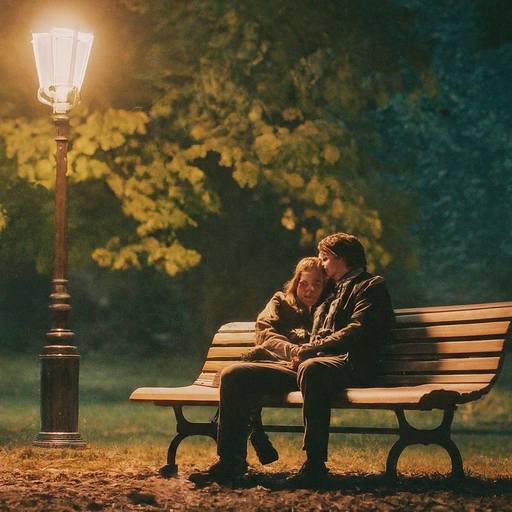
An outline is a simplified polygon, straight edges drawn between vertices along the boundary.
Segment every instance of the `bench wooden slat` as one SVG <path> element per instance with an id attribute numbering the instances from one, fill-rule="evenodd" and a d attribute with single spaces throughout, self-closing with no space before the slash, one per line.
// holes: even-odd
<path id="1" fill-rule="evenodd" d="M 402 385 L 419 385 L 425 383 L 455 383 L 459 382 L 463 383 L 468 382 L 486 384 L 496 377 L 496 373 L 460 374 L 454 373 L 444 374 L 409 374 L 405 375 L 401 374 L 388 374 L 379 376 L 379 382 L 383 385 L 387 386 Z M 193 384 L 208 386 L 212 386 L 217 376 L 217 371 L 212 372 L 202 372 Z"/>
<path id="2" fill-rule="evenodd" d="M 426 383 L 465 383 L 469 382 L 474 383 L 488 384 L 492 379 L 496 377 L 496 373 L 487 373 L 474 374 L 447 373 L 433 374 L 435 373 L 426 374 L 393 374 L 379 375 L 379 383 L 384 386 L 411 385 L 420 385 Z M 207 386 L 212 386 L 216 379 L 218 384 L 218 371 L 222 368 L 218 367 L 218 369 L 212 372 L 202 372 L 193 384 Z M 222 367 L 226 366 L 225 363 Z"/>
<path id="3" fill-rule="evenodd" d="M 510 319 L 510 314 L 512 310 L 512 301 L 506 302 L 481 303 L 469 304 L 450 305 L 436 306 L 431 306 L 407 308 L 401 308 L 395 309 L 395 314 L 398 316 L 410 314 L 418 314 L 446 312 L 460 312 L 464 315 L 466 311 L 491 310 L 495 309 L 497 310 L 501 310 L 505 309 L 509 313 L 505 316 Z"/>
<path id="4" fill-rule="evenodd" d="M 207 360 L 226 359 L 240 359 L 241 355 L 245 354 L 252 348 L 254 348 L 254 343 L 253 345 L 241 347 L 240 346 L 234 347 L 226 346 L 220 347 L 216 346 L 210 348 L 207 354 Z"/>
<path id="5" fill-rule="evenodd" d="M 194 382 L 194 384 L 199 385 L 208 386 L 212 387 L 212 385 L 216 375 L 216 373 L 217 372 L 213 373 L 202 372 Z"/>
<path id="6" fill-rule="evenodd" d="M 496 377 L 496 373 L 468 374 L 461 374 L 451 373 L 449 374 L 428 374 L 430 375 L 418 374 L 396 375 L 388 374 L 383 376 L 379 376 L 379 385 L 388 387 L 390 386 L 411 385 L 409 386 L 420 385 L 427 383 L 445 384 L 446 383 L 452 384 L 461 383 L 478 383 L 485 385 L 491 382 Z"/>
<path id="7" fill-rule="evenodd" d="M 333 400 L 333 407 L 342 406 L 348 408 L 352 405 L 365 404 L 388 406 L 394 404 L 414 406 L 419 405 L 424 396 L 434 392 L 459 393 L 462 399 L 462 394 L 477 393 L 482 392 L 482 385 L 469 383 L 465 384 L 459 384 L 453 385 L 426 384 L 419 386 L 408 386 L 372 388 L 350 388 L 336 395 Z M 176 403 L 184 405 L 216 405 L 219 398 L 219 389 L 193 385 L 173 388 L 151 387 L 139 388 L 131 394 L 130 401 L 152 401 L 161 406 L 170 406 Z M 302 404 L 302 395 L 298 390 L 287 394 L 264 397 L 265 405 L 269 407 L 284 407 L 289 404 Z"/>
<path id="8" fill-rule="evenodd" d="M 380 363 L 380 371 L 391 374 L 405 372 L 442 373 L 440 372 L 467 371 L 473 373 L 477 371 L 491 371 L 499 369 L 500 357 L 463 357 L 465 358 L 442 359 L 434 361 L 430 360 L 425 361 L 409 360 L 384 361 Z"/>
<path id="9" fill-rule="evenodd" d="M 219 371 L 226 366 L 233 363 L 238 361 L 240 359 L 235 359 L 231 360 L 210 360 L 206 361 L 203 367 L 203 372 L 210 372 L 215 373 Z"/>
<path id="10" fill-rule="evenodd" d="M 252 332 L 254 331 L 254 326 L 255 322 L 231 322 L 223 325 L 219 329 L 218 333 L 231 332 L 239 333 Z"/>
<path id="11" fill-rule="evenodd" d="M 213 339 L 212 345 L 237 345 L 235 346 L 251 345 L 253 346 L 255 342 L 255 335 L 254 330 L 251 332 L 244 332 L 240 333 L 236 332 L 216 333 Z"/>
<path id="12" fill-rule="evenodd" d="M 481 353 L 499 353 L 503 350 L 505 339 L 493 339 L 491 340 L 452 341 L 434 342 L 427 342 L 423 341 L 417 342 L 395 343 L 391 344 L 385 348 L 385 355 L 401 354 L 405 355 L 438 354 L 446 355 L 451 354 L 462 354 L 466 353 L 470 354 Z"/>
<path id="13" fill-rule="evenodd" d="M 400 313 L 400 311 L 412 311 L 410 310 L 398 310 L 396 316 L 396 320 L 399 327 L 403 325 L 412 324 L 426 324 L 463 322 L 468 323 L 474 321 L 482 321 L 492 319 L 505 319 L 510 318 L 510 306 L 503 306 L 499 307 L 493 307 L 481 309 L 470 309 L 446 311 L 447 310 L 428 312 Z"/>
<path id="14" fill-rule="evenodd" d="M 451 359 L 445 359 L 437 361 L 385 361 L 381 363 L 380 371 L 383 373 L 395 374 L 400 373 L 422 373 L 432 375 L 445 372 L 457 372 L 466 371 L 475 373 L 475 368 L 483 372 L 496 371 L 499 367 L 500 358 L 495 357 L 491 358 L 473 358 Z M 215 373 L 237 360 L 215 360 L 206 362 L 203 368 L 204 372 Z"/>
<path id="15" fill-rule="evenodd" d="M 475 353 L 499 353 L 503 350 L 504 340 L 473 340 L 468 342 L 464 341 L 444 342 L 418 342 L 398 343 L 389 345 L 386 349 L 386 354 L 405 354 L 409 355 L 420 354 L 452 354 Z M 240 355 L 247 353 L 254 345 L 250 345 L 246 347 L 236 346 L 211 346 L 207 354 L 207 359 L 235 359 L 240 358 Z"/>
<path id="16" fill-rule="evenodd" d="M 489 322 L 473 324 L 458 324 L 436 325 L 421 327 L 415 327 L 399 329 L 395 329 L 395 336 L 399 339 L 404 340 L 408 339 L 457 338 L 484 336 L 494 336 L 506 333 L 510 324 L 510 321 L 500 321 L 498 322 Z"/>

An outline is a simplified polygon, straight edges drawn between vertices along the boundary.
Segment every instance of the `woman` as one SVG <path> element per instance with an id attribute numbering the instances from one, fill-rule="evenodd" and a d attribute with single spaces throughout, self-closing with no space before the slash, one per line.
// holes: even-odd
<path id="1" fill-rule="evenodd" d="M 252 361 L 274 361 L 278 364 L 284 364 L 292 367 L 296 365 L 298 348 L 303 344 L 308 342 L 313 320 L 313 314 L 315 307 L 319 302 L 327 279 L 319 257 L 308 257 L 303 259 L 297 264 L 294 275 L 290 281 L 285 284 L 284 291 L 277 291 L 256 319 L 256 343 L 257 347 L 248 353 L 245 360 Z M 249 438 L 262 464 L 267 464 L 278 459 L 278 454 L 265 433 L 261 421 L 261 409 L 251 411 L 250 434 Z"/>

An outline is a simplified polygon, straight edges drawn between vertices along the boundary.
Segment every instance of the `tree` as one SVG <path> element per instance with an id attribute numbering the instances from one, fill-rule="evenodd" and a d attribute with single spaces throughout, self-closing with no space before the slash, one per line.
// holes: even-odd
<path id="1" fill-rule="evenodd" d="M 340 230 L 357 233 L 366 246 L 372 269 L 385 268 L 393 259 L 402 261 L 408 258 L 408 226 L 416 211 L 408 194 L 396 189 L 403 166 L 385 165 L 372 154 L 378 135 L 371 116 L 395 92 L 412 93 L 423 86 L 420 75 L 429 65 L 428 46 L 413 36 L 414 17 L 391 1 L 340 2 L 299 0 L 210 2 L 206 1 L 119 0 L 110 3 L 117 14 L 121 10 L 127 28 L 123 35 L 127 91 L 113 108 L 94 103 L 73 114 L 71 144 L 69 153 L 71 190 L 100 190 L 96 205 L 113 204 L 106 217 L 119 222 L 103 222 L 99 233 L 92 230 L 70 254 L 77 259 L 89 248 L 98 263 L 116 269 L 153 265 L 173 276 L 200 263 L 196 276 L 218 276 L 219 266 L 211 261 L 212 253 L 229 270 L 213 294 L 213 277 L 200 293 L 203 303 L 212 295 L 227 301 L 226 284 L 237 272 L 250 303 L 233 298 L 237 315 L 254 314 L 263 301 L 291 272 L 291 262 L 315 250 L 316 241 L 325 234 Z M 0 131 L 6 142 L 6 157 L 16 160 L 17 173 L 47 188 L 52 188 L 53 144 L 50 122 L 25 118 L 3 121 Z M 80 213 L 92 214 L 97 208 L 79 200 L 70 222 L 71 230 L 87 225 Z M 242 266 L 238 249 L 254 238 L 258 241 Z M 218 311 L 228 303 L 211 300 L 212 312 L 207 323 L 219 319 Z M 238 241 L 225 253 L 227 232 Z M 286 250 L 286 257 L 279 263 L 273 251 Z M 261 276 L 270 252 L 273 256 L 263 281 Z"/>

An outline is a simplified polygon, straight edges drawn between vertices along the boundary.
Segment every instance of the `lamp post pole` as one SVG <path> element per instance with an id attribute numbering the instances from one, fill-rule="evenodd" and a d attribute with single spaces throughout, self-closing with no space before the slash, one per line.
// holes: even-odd
<path id="1" fill-rule="evenodd" d="M 92 35 L 69 29 L 53 29 L 48 33 L 33 34 L 33 43 L 40 85 L 38 96 L 41 102 L 53 107 L 53 120 L 56 130 L 56 171 L 55 194 L 53 274 L 50 308 L 52 315 L 51 329 L 46 335 L 47 342 L 40 357 L 41 363 L 41 429 L 33 444 L 40 447 L 71 448 L 82 448 L 87 445 L 78 432 L 79 386 L 79 357 L 77 349 L 73 344 L 74 334 L 69 328 L 70 296 L 67 289 L 68 251 L 67 237 L 68 223 L 67 162 L 69 119 L 68 114 L 71 108 L 79 102 L 80 90 L 83 81 L 93 39 Z"/>
<path id="2" fill-rule="evenodd" d="M 74 333 L 69 329 L 70 297 L 67 288 L 68 249 L 67 244 L 68 213 L 67 184 L 67 157 L 69 118 L 67 114 L 54 114 L 53 119 L 56 129 L 56 141 L 57 142 L 55 196 L 54 229 L 54 255 L 53 276 L 50 309 L 52 313 L 52 323 L 50 331 L 46 335 L 47 344 L 43 349 L 43 353 L 40 357 L 41 363 L 41 431 L 37 436 L 33 445 L 43 447 L 81 448 L 86 446 L 78 431 L 79 389 L 79 356 L 76 346 L 73 346 Z"/>

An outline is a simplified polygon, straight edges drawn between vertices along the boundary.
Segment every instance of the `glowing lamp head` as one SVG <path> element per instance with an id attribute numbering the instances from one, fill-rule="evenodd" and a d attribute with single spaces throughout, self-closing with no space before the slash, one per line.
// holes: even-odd
<path id="1" fill-rule="evenodd" d="M 54 113 L 68 113 L 72 107 L 78 104 L 80 100 L 80 90 L 82 86 L 94 38 L 92 34 L 80 32 L 76 29 L 54 28 L 47 33 L 33 33 L 32 41 L 40 86 L 38 92 L 38 98 L 42 103 L 52 106 Z"/>

